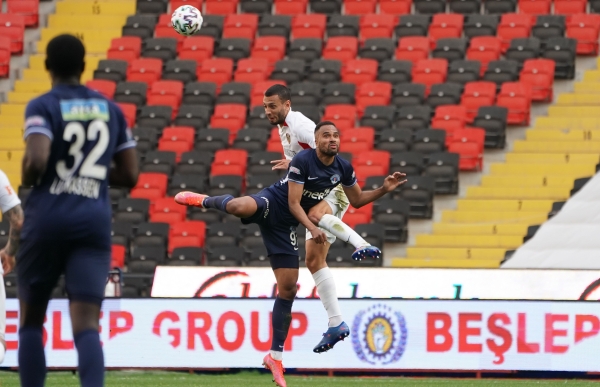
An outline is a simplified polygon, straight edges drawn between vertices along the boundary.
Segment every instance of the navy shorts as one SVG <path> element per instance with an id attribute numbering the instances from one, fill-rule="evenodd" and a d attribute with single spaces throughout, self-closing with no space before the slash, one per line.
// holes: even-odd
<path id="1" fill-rule="evenodd" d="M 100 246 L 96 243 L 87 241 L 22 240 L 17 255 L 17 279 L 19 299 L 30 304 L 42 304 L 48 302 L 61 274 L 65 274 L 65 283 L 68 296 L 71 301 L 79 301 L 102 305 L 111 259 L 111 251 L 110 246 Z"/>
<path id="2" fill-rule="evenodd" d="M 242 219 L 242 224 L 249 224 L 253 223 L 258 224 L 273 269 L 282 268 L 299 268 L 299 260 L 298 243 L 296 230 L 298 222 L 289 211 L 289 207 L 281 205 L 273 194 L 268 188 L 250 196 L 256 201 L 258 209 L 252 217 Z"/>

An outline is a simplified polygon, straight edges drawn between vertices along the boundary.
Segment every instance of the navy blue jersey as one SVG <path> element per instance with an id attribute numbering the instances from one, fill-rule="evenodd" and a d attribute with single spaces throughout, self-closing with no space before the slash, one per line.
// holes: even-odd
<path id="1" fill-rule="evenodd" d="M 122 150 L 135 146 L 123 114 L 119 107 L 98 93 L 91 90 L 84 86 L 59 85 L 54 87 L 51 91 L 31 101 L 26 108 L 25 138 L 32 134 L 41 134 L 50 138 L 52 142 L 47 168 L 38 185 L 34 187 L 24 207 L 25 219 L 22 234 L 23 239 L 55 239 L 70 240 L 91 238 L 97 243 L 110 244 L 111 207 L 108 192 L 108 183 L 110 164 L 114 154 Z"/>
<path id="2" fill-rule="evenodd" d="M 292 181 L 304 185 L 303 195 L 300 204 L 306 212 L 325 198 L 337 185 L 341 184 L 345 187 L 351 187 L 357 183 L 354 170 L 350 162 L 336 155 L 334 161 L 331 165 L 327 166 L 322 163 L 317 156 L 316 150 L 312 149 L 308 149 L 298 153 L 291 161 L 286 178 L 272 186 L 278 198 L 281 198 L 280 204 L 285 202 L 287 209 L 288 197 L 288 181 Z"/>

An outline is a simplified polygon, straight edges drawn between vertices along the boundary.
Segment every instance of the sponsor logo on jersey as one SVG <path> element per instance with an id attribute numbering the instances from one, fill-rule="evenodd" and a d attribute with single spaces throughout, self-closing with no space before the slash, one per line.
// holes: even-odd
<path id="1" fill-rule="evenodd" d="M 42 127 L 46 128 L 47 127 L 46 122 L 44 118 L 40 116 L 30 116 L 25 122 L 25 129 L 32 127 Z"/>
<path id="2" fill-rule="evenodd" d="M 334 175 L 330 177 L 330 180 L 332 184 L 336 184 L 340 182 L 340 176 L 338 174 L 334 174 Z"/>
<path id="3" fill-rule="evenodd" d="M 352 342 L 353 348 L 357 356 L 361 361 L 374 365 L 388 365 L 399 361 L 403 354 L 406 348 L 408 335 L 407 326 L 404 316 L 399 312 L 384 304 L 374 304 L 368 309 L 359 311 L 354 318 L 352 329 L 353 333 L 352 338 Z"/>
<path id="4" fill-rule="evenodd" d="M 290 172 L 300 175 L 301 173 L 299 169 L 295 167 L 291 166 L 290 165 L 289 170 Z"/>
<path id="5" fill-rule="evenodd" d="M 103 121 L 109 121 L 109 115 L 108 102 L 100 99 L 74 99 L 70 100 L 61 100 L 60 104 L 63 121 L 88 121 L 96 119 L 99 119 Z"/>
<path id="6" fill-rule="evenodd" d="M 263 218 L 266 219 L 269 214 L 269 200 L 265 197 L 260 197 L 265 201 L 266 205 L 266 208 L 263 214 Z"/>
<path id="7" fill-rule="evenodd" d="M 329 189 L 329 188 L 322 192 L 315 192 L 304 189 L 303 192 L 303 196 L 311 199 L 322 200 L 330 193 L 331 189 Z"/>

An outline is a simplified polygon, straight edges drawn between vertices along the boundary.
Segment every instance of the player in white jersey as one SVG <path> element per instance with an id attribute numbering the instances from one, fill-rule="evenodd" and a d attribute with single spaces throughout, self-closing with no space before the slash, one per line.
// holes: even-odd
<path id="1" fill-rule="evenodd" d="M 23 211 L 21 207 L 21 202 L 13 188 L 11 186 L 9 180 L 4 172 L 0 169 L 0 210 L 3 216 L 3 222 L 7 219 L 10 224 L 9 238 L 6 246 L 0 250 L 0 258 L 1 264 L 0 271 L 0 275 L 4 275 L 10 273 L 15 265 L 15 255 L 19 246 L 20 233 L 23 222 Z M 6 324 L 6 310 L 5 305 L 6 297 L 3 279 L 0 283 L 0 362 L 2 364 L 6 350 L 5 332 Z"/>
<path id="2" fill-rule="evenodd" d="M 349 328 L 343 320 L 337 297 L 336 286 L 331 272 L 326 263 L 326 259 L 330 245 L 335 241 L 336 236 L 353 245 L 356 250 L 352 256 L 356 261 L 367 257 L 376 258 L 381 257 L 381 251 L 367 242 L 341 220 L 348 208 L 350 202 L 339 184 L 322 202 L 311 209 L 308 214 L 309 218 L 313 223 L 318 224 L 327 237 L 326 241 L 314 240 L 312 235 L 307 229 L 306 236 L 306 255 L 305 259 L 307 267 L 313 276 L 321 300 L 328 314 L 329 320 L 329 328 L 321 341 L 313 350 L 316 353 L 324 352 L 332 348 L 336 343 L 349 335 Z M 305 149 L 315 148 L 315 123 L 301 113 L 291 109 L 291 97 L 290 90 L 282 85 L 273 85 L 265 92 L 263 101 L 266 115 L 271 124 L 278 126 L 284 152 L 285 159 L 273 161 L 273 170 L 287 170 L 290 162 L 295 155 Z"/>

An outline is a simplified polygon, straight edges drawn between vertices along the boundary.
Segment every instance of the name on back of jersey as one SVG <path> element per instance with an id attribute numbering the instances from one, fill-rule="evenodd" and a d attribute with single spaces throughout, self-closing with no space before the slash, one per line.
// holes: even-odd
<path id="1" fill-rule="evenodd" d="M 59 195 L 63 193 L 81 196 L 94 199 L 99 199 L 100 193 L 101 181 L 92 178 L 75 176 L 65 180 L 56 177 L 49 190 L 50 193 L 54 195 Z"/>

